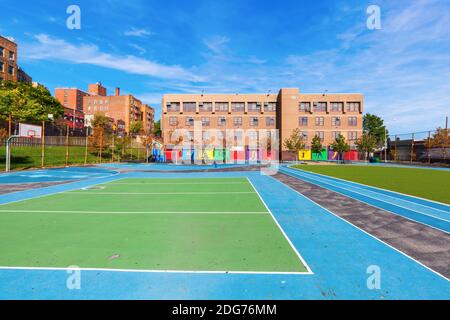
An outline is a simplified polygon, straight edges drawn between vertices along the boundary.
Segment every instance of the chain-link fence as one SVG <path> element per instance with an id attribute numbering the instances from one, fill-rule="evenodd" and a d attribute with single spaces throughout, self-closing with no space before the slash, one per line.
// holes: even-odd
<path id="1" fill-rule="evenodd" d="M 416 132 L 404 134 L 390 135 L 388 141 L 387 157 L 388 161 L 430 164 L 450 164 L 450 129 L 438 129 L 440 130 Z"/>
<path id="2" fill-rule="evenodd" d="M 105 134 L 99 142 L 90 132 L 76 132 L 69 129 L 63 130 L 50 128 L 46 128 L 44 138 L 37 138 L 17 137 L 12 139 L 10 143 L 10 169 L 19 169 L 94 164 L 127 161 L 139 161 L 143 162 L 147 160 L 147 151 L 145 145 L 141 142 L 139 138 L 126 137 L 120 137 L 113 134 Z M 9 136 L 8 131 L 4 130 L 0 138 L 0 170 L 5 170 L 6 162 L 6 141 Z M 14 127 L 12 133 L 14 135 Z"/>

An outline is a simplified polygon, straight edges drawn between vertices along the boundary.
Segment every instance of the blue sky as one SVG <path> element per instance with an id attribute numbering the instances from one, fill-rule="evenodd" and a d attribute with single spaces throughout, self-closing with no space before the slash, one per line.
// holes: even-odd
<path id="1" fill-rule="evenodd" d="M 204 0 L 192 1 L 107 0 L 99 1 L 48 1 L 34 0 L 22 5 L 10 1 L 0 0 L 0 6 L 5 14 L 0 21 L 0 34 L 14 37 L 19 45 L 19 63 L 35 80 L 44 84 L 52 91 L 58 86 L 86 88 L 88 83 L 102 81 L 111 94 L 116 86 L 155 107 L 159 116 L 162 93 L 229 92 L 276 92 L 282 87 L 299 87 L 302 92 L 310 93 L 335 92 L 359 92 L 365 95 L 365 111 L 384 117 L 392 134 L 433 129 L 443 125 L 450 109 L 450 0 L 330 1 L 291 0 L 287 1 Z M 66 9 L 71 3 L 81 7 L 81 30 L 69 30 L 66 26 Z M 381 8 L 381 30 L 368 30 L 366 8 L 373 3 Z"/>

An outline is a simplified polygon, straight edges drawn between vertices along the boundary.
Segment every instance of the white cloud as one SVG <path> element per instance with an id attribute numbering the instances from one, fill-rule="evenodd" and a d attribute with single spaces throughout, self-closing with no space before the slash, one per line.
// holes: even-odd
<path id="1" fill-rule="evenodd" d="M 132 47 L 138 51 L 140 55 L 142 55 L 146 53 L 147 52 L 146 49 L 136 44 L 128 44 Z"/>
<path id="2" fill-rule="evenodd" d="M 132 28 L 129 30 L 124 32 L 125 37 L 126 36 L 133 37 L 147 37 L 153 34 L 151 31 L 141 28 Z"/>
<path id="3" fill-rule="evenodd" d="M 224 36 L 215 36 L 215 37 L 204 39 L 203 42 L 213 53 L 219 55 L 223 54 L 224 48 L 225 50 L 225 45 L 230 41 L 228 37 Z"/>
<path id="4" fill-rule="evenodd" d="M 141 58 L 131 55 L 124 56 L 111 54 L 100 51 L 98 47 L 94 45 L 86 44 L 75 45 L 64 40 L 50 37 L 44 34 L 40 34 L 34 37 L 38 42 L 23 44 L 22 46 L 23 58 L 30 60 L 58 60 L 78 64 L 88 64 L 118 70 L 132 74 L 136 74 L 165 79 L 181 79 L 185 81 L 201 81 L 200 77 L 179 66 L 169 66 Z"/>

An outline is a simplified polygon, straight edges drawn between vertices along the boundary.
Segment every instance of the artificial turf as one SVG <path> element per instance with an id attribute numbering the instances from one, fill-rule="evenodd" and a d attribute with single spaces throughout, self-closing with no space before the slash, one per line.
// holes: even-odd
<path id="1" fill-rule="evenodd" d="M 428 199 L 444 203 L 450 204 L 450 170 L 435 170 L 395 167 L 382 167 L 368 166 L 346 165 L 294 165 L 293 168 L 304 170 L 360 183 L 381 188 Z"/>
<path id="2" fill-rule="evenodd" d="M 0 206 L 0 242 L 2 246 L 0 266 L 45 267 L 67 267 L 73 265 L 88 268 L 134 269 L 147 270 L 275 272 L 303 272 L 308 271 L 284 236 L 248 181 L 243 178 L 225 179 L 126 179 L 85 190 L 78 190 Z"/>

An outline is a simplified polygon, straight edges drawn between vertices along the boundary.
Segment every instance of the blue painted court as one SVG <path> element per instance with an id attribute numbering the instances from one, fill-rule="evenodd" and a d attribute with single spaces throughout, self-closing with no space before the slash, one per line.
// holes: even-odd
<path id="1" fill-rule="evenodd" d="M 288 241 L 300 255 L 310 272 L 299 273 L 255 272 L 234 272 L 235 270 L 208 271 L 202 270 L 175 270 L 135 269 L 107 268 L 99 266 L 80 267 L 80 289 L 68 289 L 67 282 L 73 267 L 65 266 L 46 266 L 36 257 L 36 265 L 0 265 L 0 299 L 450 299 L 450 282 L 446 277 L 409 256 L 341 218 L 275 178 L 257 171 L 209 172 L 182 172 L 187 170 L 206 169 L 211 167 L 187 166 L 178 167 L 162 165 L 136 165 L 132 164 L 83 168 L 40 170 L 0 175 L 0 185 L 46 181 L 69 181 L 63 184 L 0 195 L 0 214 L 22 214 L 18 211 L 6 213 L 7 208 L 22 208 L 28 214 L 41 215 L 40 210 L 48 210 L 47 214 L 53 212 L 51 207 L 42 209 L 26 204 L 41 199 L 89 190 L 96 192 L 108 192 L 100 188 L 109 183 L 133 183 L 126 179 L 218 179 L 243 178 L 249 181 Z M 297 179 L 310 182 L 348 197 L 354 198 L 437 230 L 448 233 L 450 208 L 446 205 L 340 180 L 282 167 L 280 171 Z M 96 212 L 114 219 L 114 212 L 131 211 L 135 204 L 125 200 L 122 207 Z M 369 284 L 374 266 L 380 271 L 380 288 L 374 288 Z M 151 241 L 136 246 L 137 251 L 143 254 L 153 247 Z M 79 214 L 89 214 L 89 208 L 80 213 L 69 207 L 64 211 L 72 211 L 75 222 Z M 217 200 L 225 209 L 229 204 L 226 197 Z M 176 213 L 191 212 L 197 210 L 182 207 Z M 154 193 L 161 192 L 162 186 L 155 185 Z M 47 239 L 33 239 L 38 246 Z M 218 191 L 205 187 L 204 194 Z M 8 239 L 2 239 L 2 246 L 9 246 Z M 161 255 L 175 254 L 168 248 Z M 146 207 L 138 210 L 145 213 Z M 72 265 L 78 265 L 75 258 Z M 193 257 L 198 253 L 192 250 Z M 55 223 L 50 219 L 47 224 Z M 128 241 L 126 237 L 119 241 Z"/>

